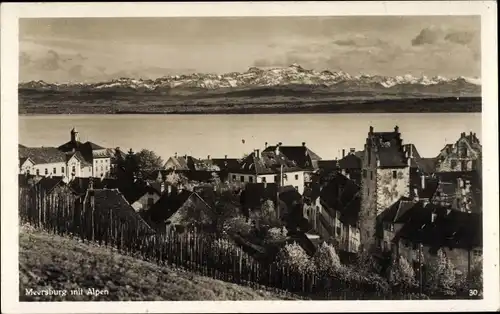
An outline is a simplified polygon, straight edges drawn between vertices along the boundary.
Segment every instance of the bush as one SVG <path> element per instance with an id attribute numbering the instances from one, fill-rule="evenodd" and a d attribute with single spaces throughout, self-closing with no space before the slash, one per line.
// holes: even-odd
<path id="1" fill-rule="evenodd" d="M 240 216 L 236 217 L 230 218 L 223 222 L 223 231 L 228 234 L 239 234 L 243 236 L 246 236 L 250 234 L 252 229 L 252 224 L 248 223 L 246 218 L 242 216 Z"/>
<path id="2" fill-rule="evenodd" d="M 415 273 L 412 267 L 407 260 L 402 255 L 392 260 L 391 264 L 388 269 L 388 281 L 392 286 L 400 289 L 406 291 L 417 287 L 417 283 L 415 279 Z"/>
<path id="3" fill-rule="evenodd" d="M 445 255 L 444 251 L 442 249 L 438 249 L 436 259 L 433 259 L 429 264 L 427 271 L 427 278 L 426 287 L 427 291 L 431 294 L 448 295 L 454 295 L 456 292 L 456 278 L 454 266 L 451 262 Z"/>
<path id="4" fill-rule="evenodd" d="M 345 277 L 346 272 L 344 270 L 345 267 L 341 264 L 340 259 L 334 247 L 330 245 L 325 242 L 323 242 L 317 250 L 313 258 L 316 266 L 317 271 L 322 275 L 325 275 L 337 277 Z"/>
<path id="5" fill-rule="evenodd" d="M 280 251 L 278 255 L 278 263 L 284 266 L 289 268 L 293 271 L 301 273 L 313 273 L 315 270 L 314 264 L 311 260 L 307 253 L 303 250 L 301 246 L 294 242 L 293 244 L 288 244 L 283 247 Z"/>
<path id="6" fill-rule="evenodd" d="M 286 239 L 288 231 L 287 230 L 285 227 L 280 228 L 276 227 L 274 227 L 267 230 L 267 233 L 266 240 L 271 241 L 283 241 Z"/>

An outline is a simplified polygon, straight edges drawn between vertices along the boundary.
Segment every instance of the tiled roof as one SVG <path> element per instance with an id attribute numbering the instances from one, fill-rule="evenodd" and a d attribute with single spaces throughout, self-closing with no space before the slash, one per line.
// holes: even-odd
<path id="1" fill-rule="evenodd" d="M 166 193 L 162 195 L 159 199 L 145 214 L 148 219 L 155 223 L 159 224 L 165 222 L 169 218 L 183 206 L 188 199 L 193 195 L 193 192 L 186 190 L 182 190 L 172 189 L 172 191 L 170 194 Z"/>
<path id="2" fill-rule="evenodd" d="M 302 170 L 293 160 L 289 160 L 281 151 L 277 156 L 274 151 L 268 151 L 270 152 L 262 153 L 259 158 L 255 152 L 254 152 L 249 155 L 240 162 L 240 167 L 237 171 L 235 168 L 234 172 L 242 173 L 263 174 L 270 174 L 280 172 L 280 168 L 283 164 L 283 172 L 298 171 Z"/>
<path id="3" fill-rule="evenodd" d="M 326 205 L 327 210 L 330 211 L 330 215 L 334 216 L 334 211 L 339 211 L 343 217 L 343 222 L 350 224 L 356 224 L 360 208 L 359 186 L 349 179 L 342 175 L 337 173 L 332 177 L 320 191 L 320 198 L 323 205 Z"/>
<path id="4" fill-rule="evenodd" d="M 77 151 L 75 152 L 70 152 L 66 153 L 66 162 L 70 160 L 73 156 L 78 160 L 80 161 L 82 167 L 85 166 L 92 166 L 92 163 L 86 160 L 83 156 L 81 152 Z"/>
<path id="5" fill-rule="evenodd" d="M 348 154 L 343 158 L 338 161 L 340 170 L 341 169 L 361 169 L 362 167 L 362 159 L 354 154 Z"/>
<path id="6" fill-rule="evenodd" d="M 405 223 L 401 229 L 396 235 L 395 239 L 404 238 L 416 243 L 421 243 L 436 249 L 440 247 L 462 248 L 482 246 L 482 215 L 475 213 L 467 213 L 446 208 L 430 204 L 424 205 L 420 203 L 416 205 L 404 215 Z M 434 212 L 436 215 L 433 223 L 431 217 Z"/>
<path id="7" fill-rule="evenodd" d="M 417 189 L 418 196 L 418 197 L 423 198 L 431 199 L 435 194 L 438 188 L 439 184 L 438 179 L 432 176 L 424 175 L 424 186 L 422 189 L 422 173 L 419 171 L 412 168 L 410 171 L 410 195 L 413 197 L 417 196 L 415 193 L 415 189 Z"/>
<path id="8" fill-rule="evenodd" d="M 318 155 L 304 145 L 302 146 L 286 146 L 280 145 L 279 148 L 280 153 L 284 155 L 290 160 L 295 162 L 298 167 L 305 168 L 313 168 L 314 166 L 313 161 L 319 161 L 322 159 Z M 276 146 L 268 146 L 262 153 L 275 153 L 276 149 Z"/>
<path id="9" fill-rule="evenodd" d="M 418 162 L 418 166 L 423 172 L 428 174 L 433 173 L 436 171 L 437 162 L 438 162 L 437 158 L 421 158 Z"/>
<path id="10" fill-rule="evenodd" d="M 234 169 L 238 169 L 239 167 L 239 163 L 238 159 L 234 158 L 212 158 L 211 161 L 214 165 L 218 166 L 220 170 L 223 170 L 230 171 Z"/>
<path id="11" fill-rule="evenodd" d="M 36 164 L 42 164 L 53 163 L 66 162 L 66 155 L 55 147 L 35 147 L 31 148 L 19 148 L 19 158 L 29 158 Z"/>
<path id="12" fill-rule="evenodd" d="M 174 163 L 176 171 L 177 170 L 196 170 L 195 164 L 199 162 L 199 160 L 191 156 L 181 156 L 175 157 L 177 156 L 171 156 L 168 161 L 172 161 Z"/>
<path id="13" fill-rule="evenodd" d="M 411 200 L 410 198 L 405 197 L 401 197 L 398 201 L 385 210 L 380 214 L 379 219 L 380 221 L 389 222 L 395 222 L 410 209 L 414 206 L 415 206 L 416 202 Z"/>
<path id="14" fill-rule="evenodd" d="M 144 220 L 130 205 L 119 191 L 115 189 L 96 189 L 87 191 L 84 204 L 85 208 L 90 208 L 91 204 L 91 197 L 94 196 L 94 211 L 99 213 L 105 217 L 110 217 L 109 212 L 112 211 L 112 217 L 117 220 L 119 224 L 131 223 L 136 223 L 139 229 L 138 232 L 142 234 L 150 234 L 154 232 L 149 225 Z"/>
<path id="15" fill-rule="evenodd" d="M 318 165 L 319 169 L 324 170 L 332 171 L 337 169 L 338 160 L 320 160 L 322 161 L 318 161 Z"/>

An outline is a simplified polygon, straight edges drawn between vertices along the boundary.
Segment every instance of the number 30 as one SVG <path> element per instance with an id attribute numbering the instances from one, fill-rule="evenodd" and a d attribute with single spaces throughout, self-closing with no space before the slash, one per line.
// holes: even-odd
<path id="1" fill-rule="evenodd" d="M 478 290 L 476 289 L 469 289 L 469 296 L 477 296 L 478 294 Z"/>

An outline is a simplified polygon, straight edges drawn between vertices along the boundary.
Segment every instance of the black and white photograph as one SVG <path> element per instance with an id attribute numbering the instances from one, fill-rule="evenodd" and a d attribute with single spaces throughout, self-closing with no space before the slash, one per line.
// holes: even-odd
<path id="1" fill-rule="evenodd" d="M 280 301 L 294 311 L 293 301 L 387 301 L 385 309 L 391 311 L 391 299 L 419 304 L 442 300 L 480 302 L 495 295 L 498 308 L 498 292 L 484 287 L 498 272 L 498 155 L 497 130 L 497 105 L 496 82 L 485 80 L 485 42 L 484 16 L 480 14 L 355 14 L 328 12 L 312 15 L 190 15 L 186 2 L 185 14 L 170 16 L 166 5 L 163 16 L 91 16 L 85 15 L 18 17 L 15 58 L 9 67 L 18 75 L 2 76 L 2 81 L 15 79 L 11 122 L 3 110 L 9 105 L 2 85 L 2 124 L 13 123 L 11 129 L 2 129 L 2 161 L 7 154 L 3 139 L 11 132 L 9 169 L 2 164 L 2 200 L 9 192 L 9 207 L 2 201 L 2 213 L 10 211 L 16 225 L 7 231 L 2 222 L 2 237 L 15 238 L 14 283 L 8 284 L 19 304 L 57 303 L 69 311 L 80 310 L 66 301 L 105 304 L 106 308 L 125 301 Z M 2 69 L 7 60 L 2 46 Z M 488 56 L 496 58 L 496 45 Z M 6 19 L 2 5 L 2 29 Z M 484 12 L 496 7 L 492 1 Z"/>

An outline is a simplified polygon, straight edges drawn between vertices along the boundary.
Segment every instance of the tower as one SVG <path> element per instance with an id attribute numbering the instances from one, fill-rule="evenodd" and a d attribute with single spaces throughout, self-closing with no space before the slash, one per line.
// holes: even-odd
<path id="1" fill-rule="evenodd" d="M 79 140 L 79 134 L 77 130 L 73 127 L 70 133 L 71 135 L 71 142 L 74 143 L 78 142 Z"/>

